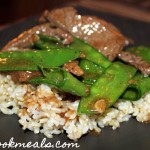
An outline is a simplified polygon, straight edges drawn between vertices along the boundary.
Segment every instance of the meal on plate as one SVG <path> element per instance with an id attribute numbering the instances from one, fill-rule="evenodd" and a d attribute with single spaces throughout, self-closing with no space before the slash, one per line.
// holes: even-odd
<path id="1" fill-rule="evenodd" d="M 121 122 L 128 121 L 130 117 L 135 117 L 140 122 L 150 122 L 150 116 L 150 84 L 150 48 L 143 46 L 131 46 L 131 40 L 123 35 L 115 26 L 95 16 L 81 15 L 72 7 L 65 7 L 49 11 L 45 11 L 39 19 L 39 24 L 30 29 L 23 32 L 17 37 L 9 42 L 1 49 L 0 56 L 0 109 L 3 114 L 17 114 L 23 130 L 29 129 L 35 133 L 42 133 L 50 139 L 53 135 L 65 132 L 69 139 L 76 140 L 88 132 L 93 131 L 100 133 L 102 128 L 106 126 L 111 126 L 114 130 L 119 127 Z"/>

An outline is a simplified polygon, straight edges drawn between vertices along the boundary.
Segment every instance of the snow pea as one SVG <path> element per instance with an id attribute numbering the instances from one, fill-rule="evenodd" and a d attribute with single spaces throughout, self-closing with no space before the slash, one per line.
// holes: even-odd
<path id="1" fill-rule="evenodd" d="M 121 97 L 122 99 L 129 100 L 137 100 L 141 98 L 143 96 L 148 92 L 150 91 L 150 77 L 144 77 L 144 75 L 140 73 L 137 73 L 133 78 L 131 81 L 130 85 L 129 86 L 126 91 L 125 91 Z"/>
<path id="2" fill-rule="evenodd" d="M 83 114 L 81 113 L 90 114 L 96 114 L 103 113 L 106 109 L 114 104 L 126 89 L 128 87 L 130 79 L 135 75 L 136 71 L 136 70 L 134 67 L 126 65 L 120 62 L 114 62 L 109 66 L 90 88 L 90 92 L 89 96 L 81 98 L 78 109 L 78 114 Z"/>
<path id="3" fill-rule="evenodd" d="M 80 52 L 77 50 L 71 50 L 68 48 L 54 48 L 56 49 L 42 50 L 43 51 L 37 50 L 18 51 L 11 51 L 1 52 L 0 55 L 0 71 L 4 71 L 19 70 L 28 70 L 30 71 L 39 70 L 38 66 L 51 67 L 57 67 L 62 65 L 70 61 L 80 57 Z"/>
<path id="4" fill-rule="evenodd" d="M 42 34 L 38 34 L 35 36 L 38 36 L 40 40 L 41 39 L 43 41 L 51 42 L 63 44 L 61 43 L 63 42 L 59 39 L 55 37 L 49 36 Z"/>
<path id="5" fill-rule="evenodd" d="M 74 39 L 72 43 L 66 46 L 75 50 L 79 50 L 80 52 L 84 54 L 86 59 L 104 68 L 107 68 L 111 63 L 104 55 L 99 52 L 97 52 L 99 51 L 82 40 L 78 38 L 74 37 Z M 42 49 L 43 49 L 47 48 L 46 49 L 54 47 L 58 47 L 59 45 L 61 48 L 62 44 L 61 41 L 59 39 L 54 40 L 52 39 L 51 41 L 51 37 L 50 37 L 46 35 L 36 35 L 39 36 L 39 41 L 38 39 L 35 43 L 35 45 L 38 47 Z M 52 41 L 55 41 L 55 43 L 52 43 Z M 48 43 L 49 42 L 51 43 Z"/>
<path id="6" fill-rule="evenodd" d="M 46 49 L 57 48 L 64 47 L 61 40 L 57 39 L 57 38 L 41 34 L 36 34 L 38 35 L 34 35 L 36 40 L 35 39 L 34 46 L 36 47 L 42 49 L 40 50 Z"/>
<path id="7" fill-rule="evenodd" d="M 68 47 L 81 51 L 84 55 L 85 53 L 85 58 L 90 61 L 104 68 L 108 68 L 106 67 L 110 66 L 111 62 L 101 53 L 96 49 L 82 40 L 78 38 L 74 37 L 74 41 L 69 45 L 68 46 Z"/>
<path id="8" fill-rule="evenodd" d="M 55 87 L 64 92 L 66 92 L 74 95 L 81 96 L 86 96 L 88 95 L 88 91 L 89 91 L 87 86 L 72 75 L 68 72 L 61 68 L 42 68 L 41 66 L 41 70 L 44 76 L 45 77 L 32 78 L 34 79 L 29 80 L 29 83 L 41 84 L 42 83 L 51 85 Z"/>
<path id="9" fill-rule="evenodd" d="M 52 43 L 51 44 L 47 42 L 43 42 L 42 40 L 39 40 L 35 42 L 34 45 L 36 47 L 41 49 L 42 50 L 46 50 L 51 49 L 58 48 L 58 46 L 56 44 Z"/>
<path id="10" fill-rule="evenodd" d="M 102 73 L 104 70 L 105 69 L 100 66 L 86 59 L 81 59 L 79 64 L 80 68 L 84 71 L 84 73 L 82 77 L 83 77 L 83 81 L 84 83 L 92 85 L 99 77 Z"/>

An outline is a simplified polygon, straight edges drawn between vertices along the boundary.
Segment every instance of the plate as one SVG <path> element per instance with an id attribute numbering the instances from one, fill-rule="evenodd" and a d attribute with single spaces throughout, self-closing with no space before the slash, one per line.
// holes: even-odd
<path id="1" fill-rule="evenodd" d="M 37 143 L 40 145 L 43 141 L 46 143 L 54 144 L 58 143 L 58 147 L 44 148 L 34 148 L 35 149 L 67 149 L 90 150 L 150 150 L 150 124 L 141 123 L 137 122 L 135 118 L 131 118 L 128 122 L 121 123 L 121 127 L 116 130 L 112 130 L 109 126 L 102 129 L 101 135 L 95 135 L 91 133 L 85 135 L 80 139 L 78 141 L 74 142 L 68 139 L 67 138 L 65 133 L 58 135 L 54 136 L 54 138 L 50 139 L 46 138 L 43 134 L 35 134 L 30 131 L 23 131 L 20 126 L 18 122 L 18 117 L 15 115 L 5 115 L 0 112 L 0 150 L 6 141 L 8 144 L 12 141 L 16 143 L 27 143 L 31 142 L 32 144 Z M 141 45 L 150 46 L 150 24 L 148 23 L 133 20 L 116 16 L 114 15 L 94 11 L 83 8 L 77 8 L 80 14 L 95 15 L 106 20 L 106 21 L 110 22 L 118 27 L 124 35 L 134 40 L 134 45 Z M 22 22 L 15 24 L 8 28 L 0 32 L 0 48 L 10 40 L 15 37 L 23 31 L 37 24 L 37 15 L 36 17 L 30 18 Z M 77 144 L 73 147 L 68 144 Z M 29 148 L 30 149 L 34 149 L 33 148 Z"/>

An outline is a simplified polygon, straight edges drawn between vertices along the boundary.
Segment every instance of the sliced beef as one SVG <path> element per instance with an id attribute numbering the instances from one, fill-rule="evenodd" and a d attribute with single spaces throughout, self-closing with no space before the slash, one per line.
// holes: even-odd
<path id="1" fill-rule="evenodd" d="M 34 39 L 32 38 L 33 34 L 38 33 L 42 33 L 49 32 L 49 25 L 47 24 L 43 25 L 36 26 L 26 31 L 25 31 L 22 33 L 20 35 L 9 42 L 2 48 L 3 51 L 12 50 L 16 50 L 20 49 L 29 48 L 33 45 L 33 41 Z"/>
<path id="2" fill-rule="evenodd" d="M 56 27 L 49 23 L 45 23 L 47 24 L 42 24 L 34 27 L 26 31 L 25 31 L 22 33 L 17 37 L 12 40 L 2 48 L 2 51 L 24 49 L 28 49 L 32 47 L 34 42 L 35 42 L 36 38 L 35 34 L 41 34 L 39 33 L 43 34 L 56 37 L 61 39 L 64 40 L 64 44 L 68 44 L 72 42 L 73 40 L 71 35 L 69 34 L 68 34 L 61 29 Z"/>
<path id="3" fill-rule="evenodd" d="M 28 80 L 33 78 L 42 76 L 41 72 L 37 71 L 8 71 L 4 72 L 1 72 L 4 74 L 11 75 L 12 80 L 15 82 L 27 82 Z"/>
<path id="4" fill-rule="evenodd" d="M 120 59 L 127 63 L 128 63 L 133 66 L 140 70 L 143 74 L 147 76 L 150 75 L 150 64 L 149 64 L 144 60 L 142 58 L 131 53 L 129 52 L 123 51 L 119 53 L 118 56 Z"/>
<path id="5" fill-rule="evenodd" d="M 118 29 L 111 24 L 97 17 L 93 16 L 84 16 L 77 14 L 76 10 L 74 8 L 70 7 L 64 7 L 66 8 L 57 9 L 50 11 L 52 12 L 46 11 L 44 13 L 39 20 L 42 22 L 49 22 L 53 23 L 57 26 L 77 37 L 84 40 L 85 41 L 91 45 L 96 48 L 112 61 L 116 58 L 117 54 L 121 51 L 127 41 L 127 40 L 118 30 Z"/>
<path id="6" fill-rule="evenodd" d="M 77 76 L 81 76 L 85 73 L 84 72 L 78 65 L 79 62 L 77 61 L 73 61 L 69 62 L 63 65 L 63 68 L 67 71 Z"/>

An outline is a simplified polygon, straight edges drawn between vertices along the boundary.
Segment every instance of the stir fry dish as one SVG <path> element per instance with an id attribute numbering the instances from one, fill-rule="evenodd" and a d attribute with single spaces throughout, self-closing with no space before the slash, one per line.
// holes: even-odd
<path id="1" fill-rule="evenodd" d="M 131 116 L 135 116 L 139 122 L 149 122 L 150 104 L 150 52 L 150 48 L 145 46 L 130 46 L 130 40 L 126 37 L 113 25 L 95 16 L 81 15 L 72 7 L 65 7 L 50 11 L 46 10 L 39 19 L 39 25 L 23 32 L 17 37 L 9 42 L 1 49 L 0 56 L 0 73 L 1 82 L 0 93 L 1 97 L 0 100 L 1 112 L 8 114 L 17 114 L 19 117 L 19 122 L 24 130 L 28 129 L 36 133 L 43 133 L 50 138 L 55 134 L 59 134 L 65 130 L 69 139 L 76 140 L 88 132 L 93 130 L 99 133 L 104 126 L 110 126 L 114 129 L 120 126 L 120 122 L 128 121 Z M 143 104 L 147 105 L 146 109 Z"/>

